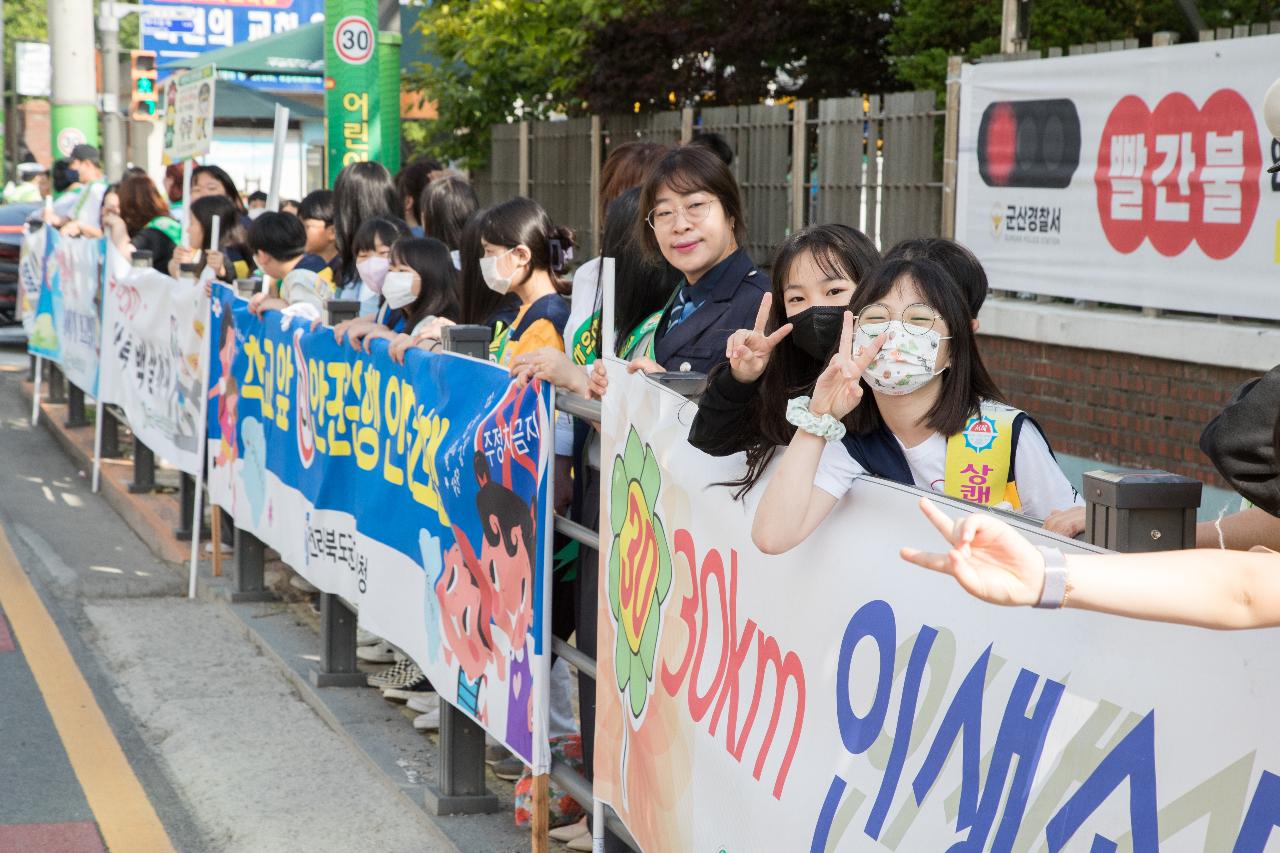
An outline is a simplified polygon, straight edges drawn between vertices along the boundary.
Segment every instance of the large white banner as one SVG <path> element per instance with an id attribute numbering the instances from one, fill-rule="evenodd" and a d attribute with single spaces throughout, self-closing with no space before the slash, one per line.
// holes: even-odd
<path id="1" fill-rule="evenodd" d="M 125 412 L 132 433 L 156 454 L 193 477 L 198 472 L 200 443 L 205 433 L 200 399 L 206 394 L 207 378 L 200 373 L 200 347 L 205 339 L 207 308 L 200 285 L 177 280 L 153 270 L 132 268 L 109 246 L 106 260 L 107 276 L 104 297 L 100 392 L 103 400 L 117 404 Z"/>
<path id="2" fill-rule="evenodd" d="M 1262 123 L 1262 96 L 1280 74 L 1280 34 L 1177 46 L 1031 61 L 966 65 L 962 72 L 956 236 L 981 258 L 994 288 L 1156 308 L 1280 320 L 1280 178 L 1264 172 L 1280 149 Z"/>
<path id="3" fill-rule="evenodd" d="M 940 549 L 944 541 L 917 510 L 919 490 L 862 478 L 812 537 L 786 556 L 764 557 L 749 540 L 754 499 L 738 505 L 725 487 L 709 485 L 739 475 L 742 458 L 710 459 L 686 443 L 693 404 L 612 363 L 604 407 L 595 794 L 613 806 L 646 851 L 1058 851 L 1262 851 L 1280 812 L 1280 683 L 1276 677 L 1277 631 L 1226 633 L 1127 620 L 1084 612 L 997 608 L 969 598 L 952 579 L 905 564 L 897 554 L 902 545 Z M 1076 547 L 1022 524 L 1032 541 Z"/>
<path id="4" fill-rule="evenodd" d="M 52 289 L 61 293 L 60 312 L 54 315 L 59 325 L 60 367 L 66 378 L 91 396 L 97 397 L 99 377 L 101 266 L 104 240 L 84 238 L 60 238 L 49 260 L 48 274 Z"/>

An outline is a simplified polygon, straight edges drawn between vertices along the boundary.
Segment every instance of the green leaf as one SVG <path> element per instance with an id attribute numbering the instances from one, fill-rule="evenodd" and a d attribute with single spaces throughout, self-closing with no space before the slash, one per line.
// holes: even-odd
<path id="1" fill-rule="evenodd" d="M 641 469 L 638 477 L 642 491 L 651 511 L 655 510 L 661 481 L 661 474 L 655 454 L 650 446 L 646 445 Z"/>
<path id="2" fill-rule="evenodd" d="M 641 640 L 638 657 L 643 669 L 646 680 L 653 680 L 656 648 L 660 631 L 660 619 L 661 613 L 657 600 L 651 604 L 651 610 L 647 617 Z"/>
<path id="3" fill-rule="evenodd" d="M 624 630 L 619 624 L 616 635 L 615 654 L 614 662 L 617 684 L 619 691 L 624 691 L 632 675 L 632 663 L 634 656 L 630 649 Z"/>
<path id="4" fill-rule="evenodd" d="M 610 553 L 608 583 L 608 592 L 611 609 L 615 619 L 621 620 L 620 586 L 620 553 L 621 549 L 619 540 L 615 538 L 612 542 Z"/>
<path id="5" fill-rule="evenodd" d="M 643 469 L 644 455 L 644 446 L 636 430 L 632 427 L 629 432 L 624 451 L 624 466 L 628 477 L 638 479 Z"/>
<path id="6" fill-rule="evenodd" d="M 615 456 L 611 477 L 610 492 L 610 524 L 612 532 L 615 537 L 620 534 L 625 523 L 628 501 L 629 480 L 624 460 L 620 457 Z"/>
<path id="7" fill-rule="evenodd" d="M 670 550 L 664 527 L 660 518 L 654 515 L 654 530 L 659 552 L 659 571 L 655 589 L 655 595 L 659 603 L 665 601 L 670 590 L 673 572 Z"/>
<path id="8" fill-rule="evenodd" d="M 648 681 L 639 677 L 637 672 L 633 671 L 631 675 L 629 690 L 630 705 L 634 717 L 639 718 L 645 707 L 648 691 Z M 636 669 L 640 669 L 640 663 L 635 655 L 631 656 L 632 666 Z"/>

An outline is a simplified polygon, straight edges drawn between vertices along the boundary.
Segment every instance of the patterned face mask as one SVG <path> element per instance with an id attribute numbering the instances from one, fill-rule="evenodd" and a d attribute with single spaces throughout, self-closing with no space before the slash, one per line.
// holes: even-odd
<path id="1" fill-rule="evenodd" d="M 951 339 L 931 329 L 921 334 L 909 333 L 899 319 L 888 323 L 885 342 L 863 375 L 874 390 L 891 395 L 903 395 L 918 390 L 942 371 L 935 369 L 941 340 Z M 860 326 L 855 333 L 855 347 L 870 347 L 875 338 Z"/>

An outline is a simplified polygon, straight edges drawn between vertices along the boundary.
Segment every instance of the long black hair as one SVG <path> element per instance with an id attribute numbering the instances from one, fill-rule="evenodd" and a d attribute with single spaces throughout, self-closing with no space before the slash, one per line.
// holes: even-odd
<path id="1" fill-rule="evenodd" d="M 409 227 L 405 222 L 397 217 L 375 217 L 362 222 L 356 230 L 351 242 L 352 262 L 353 270 L 356 263 L 354 259 L 362 252 L 376 250 L 377 241 L 392 249 L 398 240 L 411 236 Z"/>
<path id="2" fill-rule="evenodd" d="M 640 218 L 640 189 L 635 187 L 619 195 L 607 208 L 602 243 L 602 256 L 615 259 L 615 354 L 620 356 L 628 335 L 647 318 L 664 307 L 681 276 L 661 257 L 656 258 L 638 241 L 636 224 Z M 598 273 L 595 309 L 601 313 L 603 304 L 603 262 Z M 598 358 L 602 353 L 603 335 L 596 336 L 595 353 Z"/>
<path id="3" fill-rule="evenodd" d="M 989 283 L 984 269 L 974 254 L 966 247 L 951 239 L 934 237 L 904 239 L 891 248 L 885 255 L 885 260 L 925 258 L 941 265 L 951 276 L 962 292 L 972 314 L 976 318 L 989 292 Z"/>
<path id="4" fill-rule="evenodd" d="M 425 235 L 439 240 L 453 250 L 460 250 L 463 227 L 480 206 L 474 189 L 469 182 L 459 176 L 445 176 L 430 182 L 422 192 L 418 206 L 420 219 Z"/>
<path id="5" fill-rule="evenodd" d="M 334 183 L 334 214 L 335 240 L 340 259 L 342 275 L 347 283 L 359 277 L 355 267 L 354 238 L 362 223 L 374 218 L 398 219 L 403 215 L 394 181 L 385 167 L 373 161 L 351 163 L 342 169 Z"/>
<path id="6" fill-rule="evenodd" d="M 825 362 L 808 354 L 787 336 L 775 348 L 757 386 L 757 390 L 739 422 L 738 432 L 727 444 L 728 452 L 746 451 L 747 471 L 740 479 L 723 484 L 737 489 L 734 496 L 739 499 L 754 486 L 779 447 L 789 443 L 796 428 L 785 419 L 786 400 L 810 392 Z M 862 231 L 843 225 L 820 225 L 804 229 L 788 237 L 777 249 L 772 267 L 772 299 L 767 328 L 771 333 L 789 321 L 785 311 L 785 290 L 791 282 L 792 272 L 799 258 L 806 253 L 827 277 L 853 281 L 856 295 L 881 261 L 874 244 Z M 726 363 L 715 370 L 729 370 Z"/>
<path id="7" fill-rule="evenodd" d="M 480 270 L 479 262 L 484 253 L 481 238 L 483 224 L 488 210 L 478 210 L 466 223 L 461 232 L 459 252 L 461 268 L 459 272 L 460 324 L 486 324 L 506 297 L 488 287 Z"/>
<path id="8" fill-rule="evenodd" d="M 248 248 L 247 230 L 232 200 L 224 196 L 206 196 L 191 203 L 190 212 L 193 219 L 200 223 L 204 236 L 203 245 L 196 247 L 204 250 L 215 249 L 222 251 L 230 248 L 239 252 L 242 258 L 247 259 L 251 256 Z M 212 231 L 212 220 L 215 215 L 220 218 L 220 230 L 218 246 L 211 245 Z"/>
<path id="9" fill-rule="evenodd" d="M 566 269 L 567 253 L 573 246 L 573 232 L 568 228 L 554 225 L 548 214 L 537 202 L 525 197 L 518 197 L 491 207 L 483 218 L 480 236 L 486 243 L 511 249 L 519 245 L 525 245 L 530 253 L 529 275 L 538 270 L 547 272 L 558 288 L 560 274 Z"/>
<path id="10" fill-rule="evenodd" d="M 1007 402 L 982 361 L 972 323 L 974 318 L 964 293 L 943 266 L 925 257 L 911 259 L 897 258 L 886 260 L 867 281 L 856 290 L 850 309 L 855 315 L 868 305 L 882 301 L 901 283 L 912 282 L 925 302 L 939 314 L 950 335 L 947 366 L 940 378 L 941 389 L 937 399 L 924 418 L 924 424 L 945 437 L 962 431 L 967 420 L 977 413 L 982 400 Z M 851 433 L 864 434 L 878 429 L 884 424 L 872 393 L 865 393 L 861 402 L 845 420 L 846 427 Z M 863 379 L 864 390 L 871 389 Z"/>
<path id="11" fill-rule="evenodd" d="M 192 171 L 192 181 L 194 182 L 199 176 L 207 174 L 222 185 L 227 198 L 231 199 L 238 213 L 246 212 L 234 181 L 226 171 L 217 165 L 206 164 L 195 166 Z"/>
<path id="12" fill-rule="evenodd" d="M 444 317 L 453 320 L 459 316 L 458 279 L 449 248 L 441 241 L 431 238 L 406 237 L 398 240 L 392 245 L 391 263 L 407 265 L 420 277 L 421 283 L 419 294 L 412 303 L 403 309 L 405 320 L 404 331 L 410 331 L 422 320 L 429 316 Z"/>

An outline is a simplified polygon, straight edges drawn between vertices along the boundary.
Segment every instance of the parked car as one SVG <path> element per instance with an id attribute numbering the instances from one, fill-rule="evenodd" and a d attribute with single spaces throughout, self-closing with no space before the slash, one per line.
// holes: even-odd
<path id="1" fill-rule="evenodd" d="M 17 203 L 0 206 L 0 326 L 18 323 L 18 267 L 20 248 L 25 232 L 25 224 L 29 217 L 40 210 L 40 205 L 29 203 Z"/>

